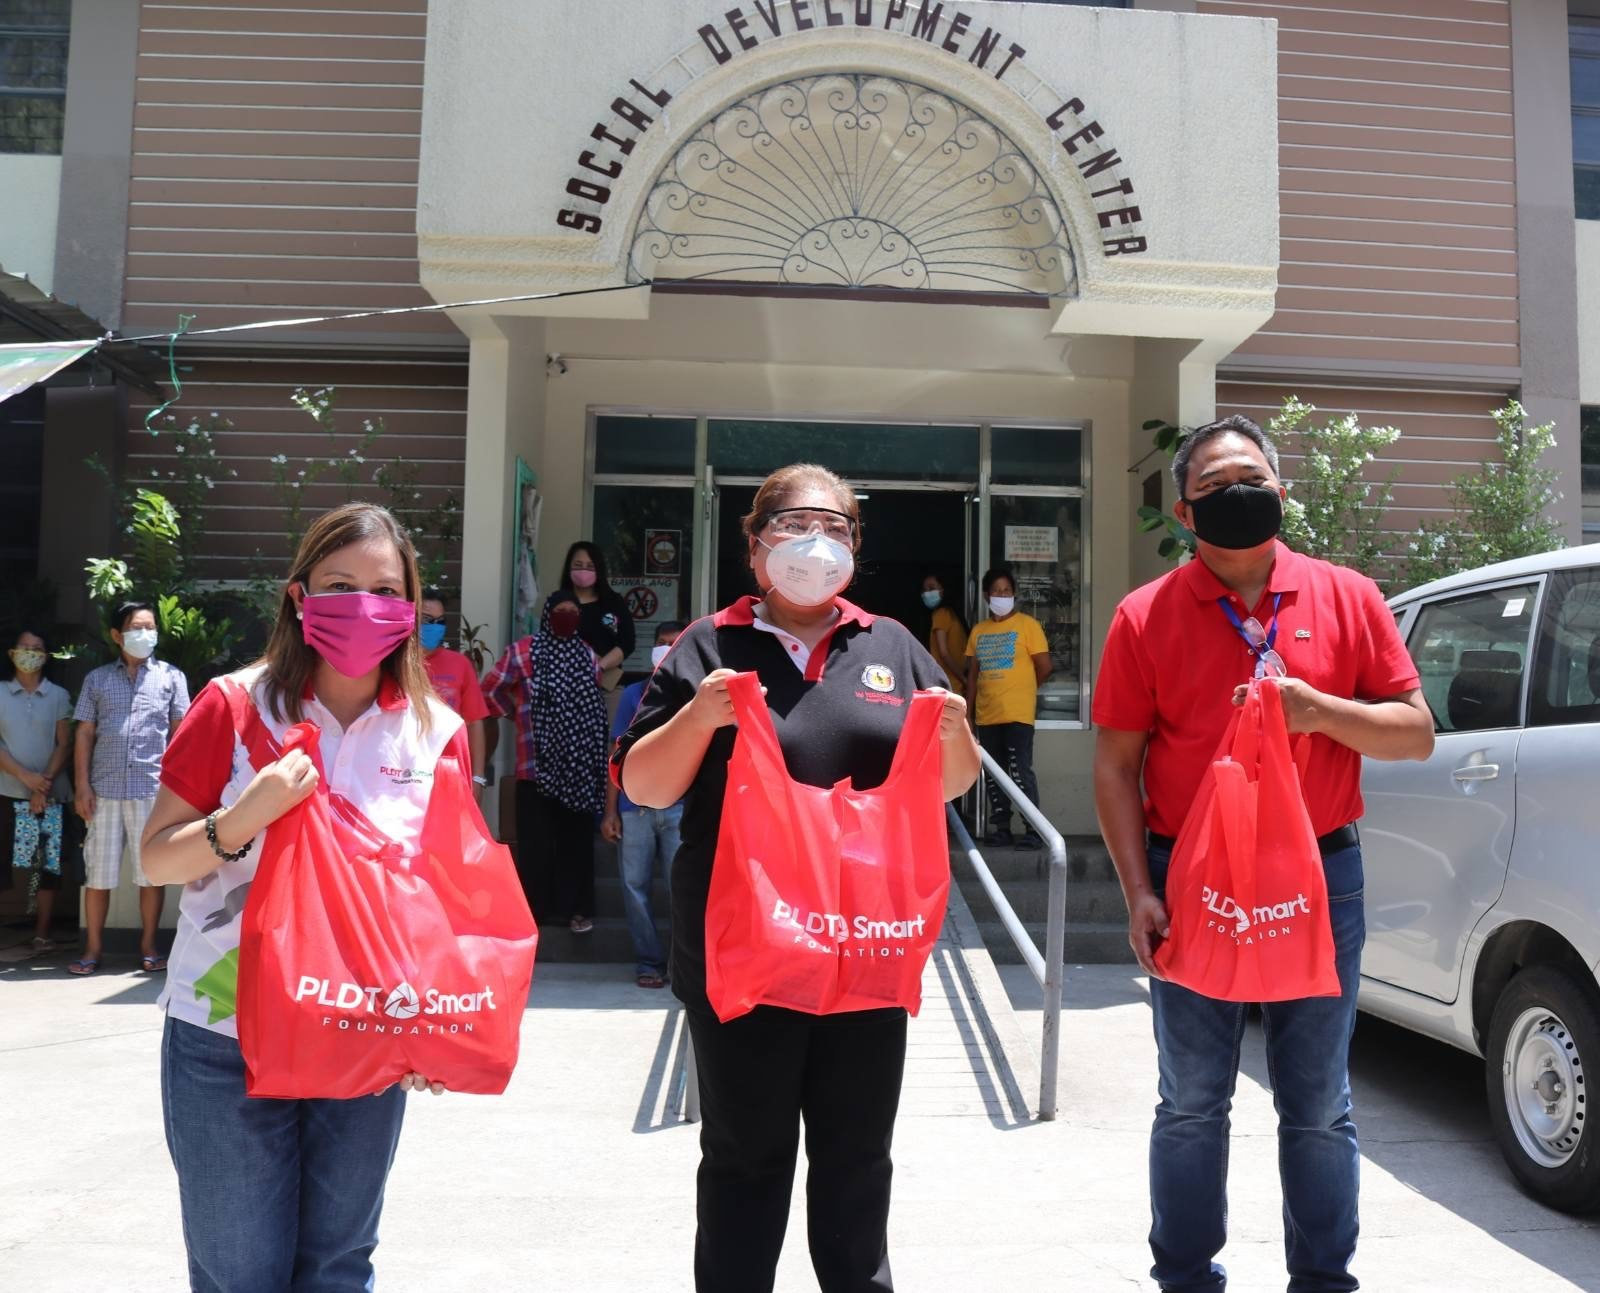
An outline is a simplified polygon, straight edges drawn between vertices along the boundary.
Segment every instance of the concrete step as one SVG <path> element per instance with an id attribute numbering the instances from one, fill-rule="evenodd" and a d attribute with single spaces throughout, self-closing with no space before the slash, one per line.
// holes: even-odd
<path id="1" fill-rule="evenodd" d="M 572 933 L 565 923 L 541 925 L 537 961 L 543 963 L 615 963 L 625 968 L 630 978 L 635 955 L 631 938 L 622 917 L 594 917 L 594 929 L 589 933 L 580 935 Z M 666 922 L 658 918 L 657 928 L 664 947 L 668 946 Z"/>
<path id="2" fill-rule="evenodd" d="M 1068 962 L 1123 964 L 1133 960 L 1126 933 L 1126 910 L 1116 872 L 1099 836 L 1077 836 L 1066 839 L 1068 880 L 1066 898 L 1067 937 L 1064 956 Z M 1049 911 L 1048 854 L 1001 847 L 980 846 L 980 852 L 1019 919 L 1034 937 L 1035 944 L 1043 951 Z M 953 855 L 953 872 L 994 961 L 1005 964 L 1021 963 L 1021 959 L 965 854 Z"/>
<path id="3" fill-rule="evenodd" d="M 1127 940 L 1127 923 L 1123 920 L 1115 922 L 1067 922 L 1063 962 L 1069 964 L 1131 964 L 1135 960 Z M 995 964 L 1021 964 L 1023 960 L 1003 925 L 996 920 L 978 921 L 979 931 Z M 1046 942 L 1046 925 L 1042 922 L 1025 922 L 1025 927 L 1042 953 Z"/>

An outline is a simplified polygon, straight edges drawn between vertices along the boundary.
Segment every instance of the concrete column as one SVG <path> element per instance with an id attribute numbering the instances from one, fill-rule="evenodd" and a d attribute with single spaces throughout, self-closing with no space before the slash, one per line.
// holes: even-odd
<path id="1" fill-rule="evenodd" d="M 87 464 L 92 457 L 118 471 L 122 429 L 127 423 L 126 388 L 119 384 L 96 387 L 54 387 L 47 390 L 43 456 L 38 575 L 56 585 L 56 617 L 64 624 L 91 626 L 98 631 L 86 589 L 84 570 L 87 559 L 116 552 L 114 503 L 104 479 Z"/>
<path id="2" fill-rule="evenodd" d="M 121 322 L 129 215 L 132 124 L 140 6 L 123 0 L 73 0 L 54 271 L 51 290 L 58 298 L 73 303 L 107 327 L 118 328 Z"/>
<path id="3" fill-rule="evenodd" d="M 511 575 L 514 546 L 516 458 L 520 457 L 538 472 L 542 455 L 544 366 L 542 321 L 473 318 L 457 319 L 470 338 L 462 554 L 462 610 L 470 623 L 483 625 L 482 636 L 497 651 L 505 646 L 509 629 Z"/>
<path id="4" fill-rule="evenodd" d="M 1556 511 L 1569 543 L 1581 543 L 1580 399 L 1576 240 L 1572 168 L 1571 109 L 1568 57 L 1568 6 L 1564 0 L 1520 0 L 1509 7 L 1511 20 L 1522 399 L 1532 424 L 1554 422 L 1557 444 L 1546 463 L 1559 473 L 1557 486 L 1563 496 Z"/>

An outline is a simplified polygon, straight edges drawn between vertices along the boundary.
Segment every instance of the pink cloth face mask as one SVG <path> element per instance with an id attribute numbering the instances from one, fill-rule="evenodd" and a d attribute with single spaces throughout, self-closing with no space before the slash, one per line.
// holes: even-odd
<path id="1" fill-rule="evenodd" d="M 590 588 L 596 585 L 597 579 L 597 571 L 590 569 L 574 569 L 569 572 L 571 580 L 574 586 L 580 588 Z"/>
<path id="2" fill-rule="evenodd" d="M 416 603 L 403 599 L 358 592 L 306 595 L 301 602 L 302 636 L 333 668 L 346 677 L 361 678 L 371 673 L 391 652 L 417 629 Z"/>

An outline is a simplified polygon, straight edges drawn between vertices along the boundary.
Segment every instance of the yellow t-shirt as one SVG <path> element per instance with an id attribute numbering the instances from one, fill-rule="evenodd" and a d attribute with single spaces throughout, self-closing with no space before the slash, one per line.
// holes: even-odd
<path id="1" fill-rule="evenodd" d="M 966 656 L 976 658 L 979 666 L 975 701 L 976 723 L 981 726 L 1015 722 L 1032 724 L 1035 720 L 1037 684 L 1032 655 L 1048 652 L 1048 643 L 1041 625 L 1036 619 L 1022 612 L 1015 612 L 1003 621 L 984 619 L 973 628 L 966 644 Z"/>
<path id="2" fill-rule="evenodd" d="M 946 648 L 952 658 L 959 660 L 966 655 L 967 631 L 960 619 L 950 607 L 940 606 L 933 611 L 927 648 L 943 669 L 943 663 L 935 649 L 935 634 L 942 629 L 946 635 Z M 950 690 L 960 693 L 964 691 L 964 678 L 944 668 Z"/>

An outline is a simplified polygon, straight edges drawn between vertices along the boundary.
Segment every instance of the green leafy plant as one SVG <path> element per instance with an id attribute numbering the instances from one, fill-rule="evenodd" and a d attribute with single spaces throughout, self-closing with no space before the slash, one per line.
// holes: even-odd
<path id="1" fill-rule="evenodd" d="M 1413 534 L 1403 576 L 1408 587 L 1487 564 L 1545 552 L 1564 546 L 1563 530 L 1551 516 L 1551 509 L 1562 496 L 1554 488 L 1557 472 L 1540 465 L 1545 453 L 1556 444 L 1553 423 L 1528 427 L 1526 410 L 1514 399 L 1492 413 L 1501 461 L 1487 461 L 1457 478 L 1452 488 L 1452 514 L 1441 521 L 1425 521 Z"/>
<path id="2" fill-rule="evenodd" d="M 1195 550 L 1196 539 L 1193 533 L 1168 512 L 1150 505 L 1142 505 L 1136 512 L 1141 533 L 1165 532 L 1158 545 L 1158 554 L 1167 560 L 1176 560 L 1186 552 L 1192 554 Z M 1169 459 L 1175 456 L 1178 447 L 1189 434 L 1188 430 L 1160 419 L 1151 419 L 1142 424 L 1142 430 L 1154 432 L 1153 441 L 1156 449 L 1166 454 Z"/>
<path id="3" fill-rule="evenodd" d="M 468 622 L 463 614 L 459 618 L 461 633 L 458 649 L 472 661 L 475 672 L 482 676 L 494 656 L 493 647 L 480 636 L 486 624 L 474 625 Z"/>
<path id="4" fill-rule="evenodd" d="M 154 607 L 162 657 L 185 672 L 193 690 L 230 662 L 231 653 L 239 637 L 230 619 L 210 614 L 203 595 L 196 594 L 187 558 L 182 516 L 165 496 L 151 489 L 135 488 L 125 496 L 123 531 L 128 557 L 90 557 L 85 566 L 87 590 L 101 611 L 103 639 L 108 643 L 115 605 L 128 600 L 147 601 Z"/>
<path id="5" fill-rule="evenodd" d="M 285 541 L 290 552 L 297 547 L 306 527 L 306 491 L 323 480 L 342 485 L 345 502 L 363 499 L 384 504 L 411 536 L 417 550 L 423 585 L 438 583 L 460 540 L 460 502 L 453 493 L 425 507 L 418 464 L 403 457 L 381 457 L 376 450 L 387 430 L 383 419 L 363 419 L 361 435 L 350 445 L 335 420 L 337 388 L 297 389 L 290 396 L 291 403 L 307 415 L 327 439 L 327 452 L 293 460 L 284 452 L 269 458 L 274 486 L 285 515 Z M 370 498 L 369 484 L 376 487 L 379 497 Z M 366 470 L 369 457 L 375 461 L 370 473 Z M 275 583 L 270 601 L 276 602 Z"/>
<path id="6" fill-rule="evenodd" d="M 1317 408 L 1290 395 L 1265 428 L 1280 450 L 1292 446 L 1301 463 L 1288 487 L 1282 537 L 1295 550 L 1358 570 L 1383 583 L 1392 566 L 1384 551 L 1382 520 L 1391 503 L 1396 469 L 1377 482 L 1367 477 L 1373 463 L 1401 437 L 1401 430 L 1388 426 L 1364 426 L 1354 412 L 1320 422 L 1312 419 Z"/>
<path id="7" fill-rule="evenodd" d="M 1288 481 L 1283 532 L 1284 541 L 1299 551 L 1355 568 L 1381 580 L 1387 565 L 1381 542 L 1381 518 L 1391 499 L 1394 473 L 1378 483 L 1366 478 L 1372 463 L 1401 436 L 1396 427 L 1364 427 L 1353 413 L 1322 422 L 1312 420 L 1317 408 L 1290 395 L 1264 429 L 1281 450 L 1291 441 L 1304 466 Z M 1196 537 L 1169 513 L 1148 504 L 1137 509 L 1140 532 L 1165 531 L 1157 551 L 1171 561 L 1195 551 Z M 1172 458 L 1190 431 L 1157 418 L 1143 423 L 1143 430 L 1152 431 L 1154 447 Z"/>

